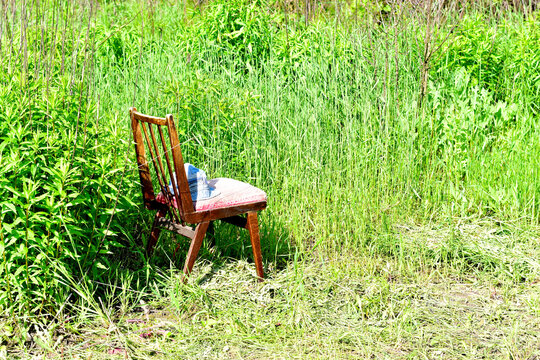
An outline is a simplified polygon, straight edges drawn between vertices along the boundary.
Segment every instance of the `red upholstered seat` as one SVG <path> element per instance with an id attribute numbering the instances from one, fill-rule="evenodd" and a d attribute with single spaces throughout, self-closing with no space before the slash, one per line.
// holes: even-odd
<path id="1" fill-rule="evenodd" d="M 217 178 L 208 181 L 209 185 L 219 190 L 220 194 L 210 199 L 193 202 L 195 211 L 204 211 L 222 208 L 227 208 L 233 206 L 262 202 L 267 200 L 267 195 L 263 190 L 246 183 L 232 179 L 226 178 Z M 157 201 L 164 204 L 169 203 L 161 191 L 156 197 Z M 171 205 L 176 208 L 177 208 L 176 200 L 174 198 Z"/>

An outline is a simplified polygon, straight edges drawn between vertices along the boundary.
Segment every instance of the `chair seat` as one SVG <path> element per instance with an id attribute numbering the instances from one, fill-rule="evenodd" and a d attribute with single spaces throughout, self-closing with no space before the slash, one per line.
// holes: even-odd
<path id="1" fill-rule="evenodd" d="M 208 181 L 209 185 L 217 189 L 220 193 L 220 194 L 210 199 L 195 201 L 193 203 L 195 211 L 199 212 L 224 208 L 234 207 L 235 206 L 263 202 L 267 201 L 267 194 L 262 190 L 249 184 L 237 180 L 226 178 L 216 178 Z M 171 205 L 164 195 L 161 191 L 156 197 L 156 200 L 161 203 L 177 208 L 176 198 L 173 200 Z"/>

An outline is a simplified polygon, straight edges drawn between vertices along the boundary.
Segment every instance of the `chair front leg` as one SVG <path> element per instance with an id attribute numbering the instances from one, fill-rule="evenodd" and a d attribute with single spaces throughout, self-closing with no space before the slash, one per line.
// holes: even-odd
<path id="1" fill-rule="evenodd" d="M 185 275 L 184 276 L 183 281 L 185 282 L 187 281 L 187 277 L 191 272 L 193 267 L 204 238 L 206 232 L 209 225 L 208 221 L 197 225 L 194 236 L 191 242 L 190 247 L 186 259 L 183 271 Z"/>
<path id="2" fill-rule="evenodd" d="M 258 220 L 256 211 L 252 211 L 247 213 L 247 228 L 249 231 L 254 257 L 254 260 L 259 281 L 263 281 L 264 277 L 262 258 L 260 243 Z"/>
<path id="3" fill-rule="evenodd" d="M 157 242 L 161 229 L 158 225 L 158 220 L 163 217 L 166 216 L 166 210 L 161 209 L 156 212 L 156 213 L 149 238 L 147 243 L 146 252 L 148 259 L 152 255 L 153 249 L 154 247 Z"/>

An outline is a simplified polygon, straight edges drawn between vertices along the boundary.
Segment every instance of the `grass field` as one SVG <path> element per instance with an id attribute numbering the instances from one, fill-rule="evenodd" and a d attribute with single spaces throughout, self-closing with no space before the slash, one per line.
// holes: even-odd
<path id="1" fill-rule="evenodd" d="M 320 2 L 210 1 L 202 3 L 155 1 L 47 1 L 2 1 L 0 12 L 0 358 L 316 358 L 537 359 L 540 355 L 540 19 L 533 7 L 475 2 L 459 5 L 453 2 Z M 215 177 L 230 177 L 252 183 L 268 192 L 268 209 L 260 214 L 262 248 L 267 281 L 257 283 L 247 234 L 226 225 L 217 225 L 215 247 L 204 246 L 188 284 L 181 284 L 179 267 L 189 244 L 182 244 L 179 259 L 170 259 L 179 237 L 163 232 L 153 259 L 146 260 L 143 252 L 153 214 L 143 209 L 127 112 L 130 106 L 154 116 L 175 115 L 185 159 Z"/>

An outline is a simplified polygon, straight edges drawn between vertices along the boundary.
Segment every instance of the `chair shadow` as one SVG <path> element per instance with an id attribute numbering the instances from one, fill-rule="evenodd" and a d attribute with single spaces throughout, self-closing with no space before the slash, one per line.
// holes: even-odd
<path id="1" fill-rule="evenodd" d="M 199 280 L 200 284 L 207 281 L 224 267 L 226 263 L 232 260 L 246 260 L 253 264 L 253 254 L 248 230 L 220 221 L 215 221 L 213 234 L 206 233 L 203 245 L 199 251 L 198 260 L 208 260 L 212 265 L 210 271 Z M 259 228 L 262 258 L 265 275 L 284 269 L 294 253 L 294 246 L 286 227 L 269 214 L 259 212 Z M 156 261 L 156 266 L 169 266 L 174 247 L 164 244 L 163 237 L 170 237 L 172 241 L 177 241 L 181 244 L 174 262 L 178 269 L 182 269 L 189 246 L 189 241 L 180 236 L 176 236 L 171 233 L 171 235 L 161 236 L 160 241 L 163 247 L 159 252 L 159 257 Z"/>
<path id="2" fill-rule="evenodd" d="M 181 273 L 189 245 L 189 239 L 163 229 L 153 256 L 148 260 L 144 253 L 145 240 L 148 236 L 149 228 L 147 228 L 148 221 L 141 221 L 134 229 L 137 235 L 129 240 L 129 246 L 118 248 L 107 256 L 112 265 L 109 276 L 99 278 L 100 282 L 95 285 L 95 297 L 119 293 L 119 288 L 117 282 L 120 275 L 124 274 L 126 279 L 130 279 L 131 286 L 138 290 L 141 284 L 146 284 L 150 278 L 155 278 L 160 271 L 171 269 L 171 262 Z M 198 259 L 211 264 L 210 269 L 206 268 L 203 274 L 197 274 L 199 285 L 209 282 L 221 271 L 233 262 L 242 260 L 246 260 L 255 272 L 252 249 L 248 231 L 238 227 L 216 220 L 214 227 L 214 244 L 209 236 L 206 236 L 199 253 Z M 270 278 L 275 274 L 287 267 L 294 256 L 295 247 L 287 227 L 273 213 L 264 211 L 259 213 L 259 224 L 261 248 L 265 278 Z M 179 242 L 180 246 L 176 258 L 172 255 Z M 92 277 L 93 271 L 88 275 Z"/>

